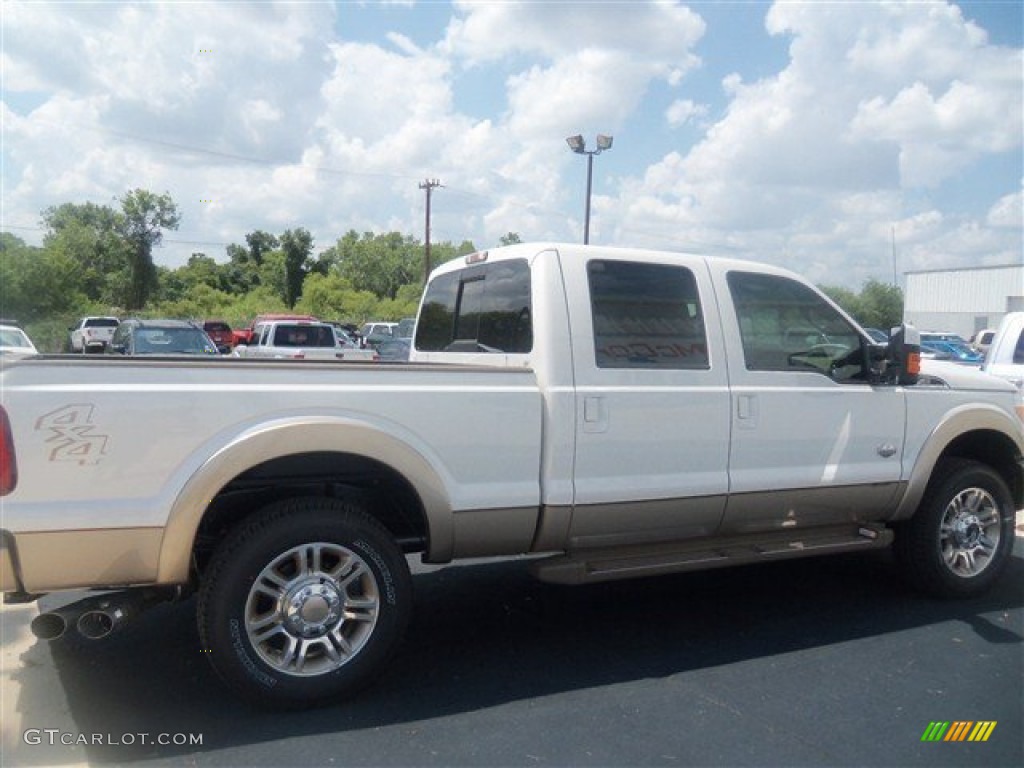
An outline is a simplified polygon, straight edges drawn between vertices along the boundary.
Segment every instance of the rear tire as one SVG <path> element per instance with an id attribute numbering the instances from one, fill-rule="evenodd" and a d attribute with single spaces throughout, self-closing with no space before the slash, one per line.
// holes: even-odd
<path id="1" fill-rule="evenodd" d="M 215 554 L 203 578 L 198 601 L 198 625 L 203 648 L 217 672 L 233 688 L 257 705 L 278 708 L 302 708 L 349 696 L 376 677 L 400 641 L 412 611 L 412 581 L 405 557 L 388 532 L 353 501 L 322 498 L 289 499 L 270 505 L 230 533 Z"/>
<path id="2" fill-rule="evenodd" d="M 932 480 L 915 515 L 896 530 L 896 552 L 902 567 L 910 582 L 923 591 L 941 598 L 971 597 L 983 593 L 991 586 L 1008 564 L 1013 544 L 1015 509 L 1010 491 L 1001 477 L 988 466 L 970 460 L 950 459 L 937 463 Z"/>

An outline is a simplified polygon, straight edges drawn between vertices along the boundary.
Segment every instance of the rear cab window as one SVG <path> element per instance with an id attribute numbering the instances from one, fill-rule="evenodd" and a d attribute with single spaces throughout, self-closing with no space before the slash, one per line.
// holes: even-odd
<path id="1" fill-rule="evenodd" d="M 273 346 L 286 347 L 324 348 L 337 346 L 337 341 L 332 328 L 328 326 L 321 326 L 297 324 L 278 324 L 274 332 Z"/>
<path id="2" fill-rule="evenodd" d="M 415 337 L 415 349 L 422 351 L 510 354 L 529 353 L 533 347 L 531 289 L 529 264 L 523 258 L 483 264 L 439 276 L 432 281 L 425 295 Z"/>

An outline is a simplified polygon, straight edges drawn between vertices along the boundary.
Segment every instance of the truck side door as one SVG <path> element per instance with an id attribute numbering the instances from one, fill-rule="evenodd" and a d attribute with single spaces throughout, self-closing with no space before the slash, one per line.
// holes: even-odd
<path id="1" fill-rule="evenodd" d="M 722 533 L 750 532 L 813 525 L 883 519 L 892 509 L 900 480 L 905 426 L 905 395 L 900 387 L 870 385 L 868 374 L 868 340 L 830 303 L 809 286 L 786 275 L 768 274 L 737 267 L 715 268 L 716 290 L 722 299 L 724 336 L 729 349 L 733 436 L 729 460 L 730 498 Z"/>
<path id="2" fill-rule="evenodd" d="M 570 307 L 576 406 L 576 448 L 574 474 L 574 503 L 569 535 L 570 548 L 651 543 L 707 535 L 719 527 L 728 488 L 728 460 L 730 405 L 720 326 L 705 262 L 695 258 L 637 255 L 601 258 L 598 251 L 592 259 L 564 259 L 565 281 Z"/>

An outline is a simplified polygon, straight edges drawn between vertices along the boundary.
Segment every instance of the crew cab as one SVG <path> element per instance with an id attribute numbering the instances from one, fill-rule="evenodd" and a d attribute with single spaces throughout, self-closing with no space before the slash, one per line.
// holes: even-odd
<path id="1" fill-rule="evenodd" d="M 358 360 L 366 362 L 376 360 L 377 356 L 373 350 L 365 350 L 342 342 L 334 326 L 328 323 L 299 320 L 287 321 L 279 320 L 257 324 L 254 331 L 254 339 L 251 345 L 242 344 L 235 347 L 234 355 L 238 357 L 304 360 Z"/>
<path id="2" fill-rule="evenodd" d="M 1024 505 L 1024 436 L 1012 385 L 976 370 L 939 362 L 919 373 L 919 337 L 909 325 L 894 329 L 887 346 L 876 345 L 852 319 L 809 283 L 786 270 L 752 262 L 655 251 L 548 243 L 518 244 L 457 259 L 434 270 L 422 296 L 409 364 L 377 365 L 332 362 L 80 360 L 42 356 L 3 365 L 0 486 L 4 507 L 0 584 L 7 600 L 28 601 L 43 593 L 82 588 L 115 590 L 36 617 L 32 631 L 48 639 L 68 630 L 100 638 L 153 602 L 196 594 L 199 636 L 210 661 L 227 684 L 261 706 L 299 706 L 349 696 L 380 673 L 399 644 L 414 603 L 408 556 L 439 564 L 463 558 L 530 555 L 523 564 L 546 582 L 578 584 L 894 546 L 901 569 L 921 592 L 949 597 L 980 595 L 1000 576 L 1010 560 L 1015 510 Z"/>

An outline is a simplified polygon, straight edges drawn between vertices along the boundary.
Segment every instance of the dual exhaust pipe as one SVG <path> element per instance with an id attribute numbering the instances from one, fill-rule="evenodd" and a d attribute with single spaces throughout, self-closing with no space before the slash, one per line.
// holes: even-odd
<path id="1" fill-rule="evenodd" d="M 155 590 L 126 590 L 86 598 L 52 611 L 42 613 L 32 620 L 30 628 L 35 637 L 44 640 L 55 640 L 73 628 L 85 639 L 100 640 L 120 629 L 129 621 L 148 608 L 168 598 Z"/>

